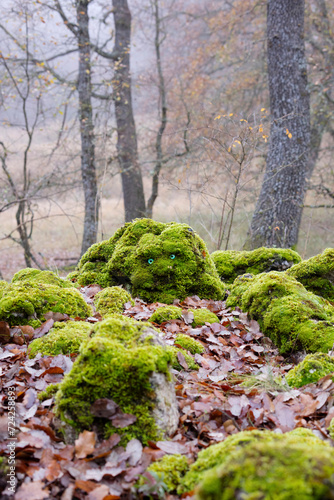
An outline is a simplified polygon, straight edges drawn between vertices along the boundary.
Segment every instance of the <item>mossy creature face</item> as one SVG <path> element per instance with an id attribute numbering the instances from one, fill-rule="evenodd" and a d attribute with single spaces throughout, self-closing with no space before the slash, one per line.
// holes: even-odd
<path id="1" fill-rule="evenodd" d="M 148 302 L 160 301 L 169 304 L 176 298 L 183 299 L 190 295 L 196 294 L 203 298 L 210 298 L 218 300 L 223 297 L 224 289 L 208 251 L 202 239 L 187 224 L 169 223 L 165 224 L 146 219 L 138 219 L 122 227 L 111 239 L 94 246 L 82 257 L 77 270 L 69 278 L 76 279 L 81 286 L 96 282 L 104 286 L 118 285 L 123 284 L 130 290 L 133 296 L 138 296 Z M 94 266 L 100 271 L 94 272 Z"/>

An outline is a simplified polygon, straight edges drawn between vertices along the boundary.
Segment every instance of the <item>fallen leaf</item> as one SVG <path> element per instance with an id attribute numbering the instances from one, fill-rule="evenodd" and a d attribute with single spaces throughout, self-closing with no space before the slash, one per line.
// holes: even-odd
<path id="1" fill-rule="evenodd" d="M 92 454 L 94 450 L 96 441 L 96 436 L 94 432 L 91 432 L 86 430 L 81 433 L 80 433 L 78 438 L 75 442 L 75 449 L 76 457 L 79 458 L 84 458 L 88 455 Z"/>

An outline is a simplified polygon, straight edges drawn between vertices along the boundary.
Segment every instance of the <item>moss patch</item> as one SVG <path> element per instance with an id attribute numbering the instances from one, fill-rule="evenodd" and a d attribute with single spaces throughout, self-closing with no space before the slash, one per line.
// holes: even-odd
<path id="1" fill-rule="evenodd" d="M 290 249 L 270 248 L 261 247 L 251 251 L 216 251 L 211 254 L 221 280 L 227 283 L 232 283 L 237 276 L 249 273 L 255 275 L 263 272 L 278 271 L 284 271 L 297 263 L 301 262 L 301 258 L 298 253 Z"/>
<path id="2" fill-rule="evenodd" d="M 198 341 L 194 339 L 188 335 L 184 334 L 178 334 L 175 339 L 175 344 L 178 344 L 192 354 L 200 353 L 198 354 L 202 354 L 205 350 L 204 346 Z"/>
<path id="3" fill-rule="evenodd" d="M 232 450 L 225 459 L 223 464 L 205 474 L 197 492 L 197 498 L 203 500 L 233 500 L 242 494 L 242 499 L 257 500 L 309 500 L 329 498 L 333 485 L 332 476 L 334 472 L 334 452 L 332 448 L 318 438 L 294 435 L 290 433 L 279 435 L 273 433 L 272 437 L 266 440 L 254 441 L 245 446 L 243 443 Z"/>
<path id="4" fill-rule="evenodd" d="M 2 280 L 0 280 L 0 300 L 5 293 L 9 286 L 9 285 L 6 281 Z"/>
<path id="5" fill-rule="evenodd" d="M 194 319 L 192 325 L 193 328 L 200 326 L 202 326 L 206 323 L 210 323 L 210 324 L 214 323 L 219 322 L 218 318 L 214 313 L 209 310 L 205 308 L 200 308 L 202 309 L 190 309 L 190 310 L 194 315 Z"/>
<path id="6" fill-rule="evenodd" d="M 19 281 L 9 285 L 4 294 L 0 300 L 0 319 L 5 320 L 11 325 L 23 325 L 28 324 L 36 328 L 45 319 L 44 314 L 50 311 L 68 314 L 73 317 L 78 317 L 85 318 L 91 315 L 92 311 L 91 307 L 87 305 L 79 291 L 74 288 L 62 288 L 58 286 L 40 283 L 30 283 L 26 281 Z"/>
<path id="7" fill-rule="evenodd" d="M 334 440 L 334 418 L 332 418 L 330 424 L 328 428 L 328 432 L 332 440 Z"/>
<path id="8" fill-rule="evenodd" d="M 128 302 L 130 302 L 134 305 L 131 295 L 125 290 L 121 287 L 117 286 L 108 287 L 103 290 L 95 295 L 94 301 L 97 313 L 98 312 L 103 316 L 114 313 L 122 313 L 124 309 L 124 305 Z"/>
<path id="9" fill-rule="evenodd" d="M 298 388 L 310 383 L 314 383 L 330 373 L 334 372 L 334 358 L 324 353 L 314 353 L 306 356 L 304 360 L 286 374 L 286 380 L 290 386 Z"/>
<path id="10" fill-rule="evenodd" d="M 26 268 L 19 271 L 15 274 L 12 279 L 12 283 L 26 282 L 33 283 L 39 283 L 53 285 L 57 286 L 61 288 L 73 288 L 74 284 L 70 281 L 66 279 L 60 278 L 58 275 L 51 271 L 43 271 L 33 268 Z"/>
<path id="11" fill-rule="evenodd" d="M 321 254 L 315 256 L 294 266 L 286 272 L 295 278 L 304 285 L 306 289 L 331 301 L 334 302 L 334 248 L 328 248 Z"/>
<path id="12" fill-rule="evenodd" d="M 49 333 L 40 338 L 33 340 L 29 346 L 29 357 L 34 358 L 39 352 L 43 355 L 50 355 L 54 356 L 60 354 L 69 354 L 78 353 L 81 343 L 87 339 L 89 334 L 92 329 L 92 324 L 80 321 L 68 321 L 66 322 L 56 322 Z"/>
<path id="13" fill-rule="evenodd" d="M 41 401 L 47 400 L 56 394 L 59 388 L 59 383 L 55 384 L 50 384 L 45 390 L 38 394 L 38 399 Z"/>
<path id="14" fill-rule="evenodd" d="M 166 455 L 161 459 L 155 462 L 147 468 L 148 473 L 154 473 L 166 486 L 168 492 L 174 491 L 181 482 L 182 478 L 189 468 L 187 458 L 184 456 L 177 454 L 173 455 Z M 145 478 L 141 478 L 138 484 L 140 485 L 145 484 Z"/>
<path id="15" fill-rule="evenodd" d="M 246 275 L 237 278 L 231 288 L 231 293 L 226 303 L 230 308 L 238 305 L 253 318 L 258 320 L 262 329 L 273 341 L 282 353 L 304 349 L 309 352 L 326 352 L 332 347 L 334 340 L 334 307 L 326 300 L 306 290 L 304 286 L 286 273 L 272 272 L 260 274 L 256 276 Z"/>
<path id="16" fill-rule="evenodd" d="M 167 349 L 171 352 L 172 356 L 171 366 L 176 370 L 180 371 L 184 370 L 184 367 L 182 367 L 178 360 L 177 354 L 180 352 L 184 357 L 187 364 L 189 370 L 197 370 L 200 368 L 199 367 L 195 361 L 192 356 L 183 349 L 175 346 L 168 346 Z"/>
<path id="17" fill-rule="evenodd" d="M 137 296 L 150 303 L 157 301 L 171 304 L 175 298 L 183 299 L 190 295 L 198 294 L 201 298 L 221 299 L 224 294 L 224 287 L 220 281 L 214 264 L 202 239 L 187 224 L 170 223 L 164 224 L 148 219 L 137 219 L 121 227 L 111 239 L 92 246 L 80 260 L 77 270 L 67 277 L 83 285 L 98 283 L 102 286 L 124 285 L 133 296 Z"/>
<path id="18" fill-rule="evenodd" d="M 180 307 L 174 306 L 164 306 L 157 308 L 152 315 L 148 321 L 153 322 L 158 324 L 175 319 L 181 319 L 182 315 L 182 310 Z"/>
<path id="19" fill-rule="evenodd" d="M 202 483 L 200 490 L 200 498 L 221 499 L 224 488 L 219 489 L 220 479 L 225 468 L 229 467 L 229 463 L 234 463 L 234 455 L 246 456 L 247 450 L 262 446 L 266 449 L 274 449 L 278 445 L 277 454 L 283 449 L 300 445 L 307 451 L 307 456 L 310 461 L 313 449 L 326 459 L 330 456 L 334 466 L 334 453 L 328 444 L 322 441 L 318 438 L 308 429 L 297 429 L 285 434 L 279 434 L 269 431 L 244 431 L 228 437 L 222 442 L 211 446 L 199 453 L 196 461 L 190 466 L 189 470 L 182 480 L 178 490 L 179 494 L 191 491 L 198 485 Z M 253 477 L 257 477 L 257 473 L 261 475 L 262 470 L 260 466 Z M 248 498 L 278 498 L 275 496 L 269 497 L 256 496 Z M 286 471 L 283 475 L 288 474 L 290 465 L 286 465 Z M 253 469 L 251 473 L 247 470 L 246 474 L 253 475 Z M 262 481 L 267 476 L 263 472 Z M 228 496 L 226 498 L 236 498 L 237 496 Z M 282 473 L 279 477 L 280 482 L 282 482 Z M 212 488 L 209 487 L 210 480 L 212 483 Z M 289 496 L 281 498 L 288 500 Z M 296 467 L 294 462 L 291 467 Z M 236 492 L 233 488 L 234 495 Z"/>
<path id="20" fill-rule="evenodd" d="M 150 381 L 150 377 L 154 371 L 169 375 L 168 367 L 172 359 L 172 354 L 162 345 L 157 345 L 154 340 L 154 331 L 150 323 L 137 322 L 129 318 L 125 319 L 108 318 L 94 326 L 91 339 L 81 346 L 80 353 L 73 365 L 71 372 L 64 377 L 56 397 L 57 414 L 75 428 L 79 430 L 90 429 L 95 425 L 107 436 L 115 432 L 121 434 L 126 441 L 136 437 L 146 444 L 148 440 L 155 440 L 161 438 L 161 431 L 157 428 L 152 413 L 154 406 L 154 398 Z M 116 402 L 124 413 L 136 415 L 137 419 L 135 423 L 124 428 L 114 428 L 109 420 L 93 416 L 90 411 L 91 405 L 99 398 L 108 398 Z"/>

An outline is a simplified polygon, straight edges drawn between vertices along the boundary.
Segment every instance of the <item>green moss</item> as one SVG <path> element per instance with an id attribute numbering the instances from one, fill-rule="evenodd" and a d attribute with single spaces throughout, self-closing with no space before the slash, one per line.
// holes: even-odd
<path id="1" fill-rule="evenodd" d="M 288 372 L 286 376 L 286 380 L 290 386 L 298 388 L 310 383 L 314 383 L 330 373 L 334 372 L 334 358 L 324 353 L 314 353 L 306 356 L 304 360 Z"/>
<path id="2" fill-rule="evenodd" d="M 217 251 L 212 253 L 211 256 L 214 262 L 221 280 L 227 283 L 233 283 L 237 276 L 249 273 L 255 275 L 263 272 L 278 271 L 284 271 L 293 265 L 301 262 L 301 258 L 298 253 L 290 249 L 270 248 L 261 247 L 251 251 Z"/>
<path id="3" fill-rule="evenodd" d="M 182 310 L 180 307 L 174 306 L 163 306 L 157 308 L 152 315 L 149 320 L 151 322 L 157 323 L 158 324 L 175 319 L 181 319 L 182 315 Z"/>
<path id="4" fill-rule="evenodd" d="M 2 280 L 0 280 L 0 300 L 5 293 L 9 286 L 9 285 L 6 281 Z"/>
<path id="5" fill-rule="evenodd" d="M 124 285 L 133 296 L 137 296 L 148 302 L 159 301 L 170 305 L 175 298 L 183 299 L 190 295 L 196 294 L 203 298 L 221 299 L 224 294 L 224 287 L 220 281 L 213 262 L 203 241 L 187 224 L 170 223 L 164 224 L 148 219 L 137 219 L 119 229 L 110 240 L 92 246 L 82 258 L 75 273 L 69 276 L 80 284 L 98 283 L 102 286 Z"/>
<path id="6" fill-rule="evenodd" d="M 51 271 L 43 271 L 33 268 L 26 268 L 19 271 L 15 274 L 12 279 L 12 283 L 18 283 L 22 282 L 37 283 L 53 285 L 57 286 L 61 288 L 73 288 L 74 284 L 67 280 L 59 277 L 58 275 Z"/>
<path id="7" fill-rule="evenodd" d="M 49 399 L 56 394 L 59 388 L 59 383 L 55 384 L 50 384 L 45 390 L 38 394 L 38 398 L 41 402 L 42 401 Z"/>
<path id="8" fill-rule="evenodd" d="M 330 422 L 330 424 L 328 428 L 328 432 L 332 440 L 334 440 L 334 418 L 332 418 Z"/>
<path id="9" fill-rule="evenodd" d="M 56 322 L 50 332 L 42 337 L 34 340 L 30 343 L 28 353 L 30 358 L 34 358 L 39 352 L 43 355 L 54 356 L 60 354 L 69 354 L 78 353 L 81 343 L 87 339 L 89 334 L 92 329 L 92 324 L 80 321 L 68 321 L 66 322 Z"/>
<path id="10" fill-rule="evenodd" d="M 306 289 L 331 301 L 334 302 L 334 248 L 328 248 L 321 254 L 314 256 L 307 260 L 295 265 L 287 271 L 287 274 L 297 279 L 301 283 L 303 284 Z"/>
<path id="11" fill-rule="evenodd" d="M 189 371 L 190 370 L 197 370 L 200 368 L 199 367 L 195 361 L 192 356 L 183 349 L 175 346 L 168 346 L 167 349 L 172 355 L 171 367 L 179 371 L 185 370 L 184 369 L 180 364 L 177 357 L 178 352 L 182 353 L 188 366 Z"/>
<path id="12" fill-rule="evenodd" d="M 0 319 L 5 320 L 11 325 L 21 325 L 28 324 L 36 328 L 45 319 L 44 314 L 50 311 L 54 312 L 65 313 L 73 317 L 79 317 L 84 318 L 92 315 L 92 309 L 86 303 L 79 291 L 74 288 L 61 288 L 55 285 L 44 284 L 40 283 L 30 283 L 26 281 L 11 283 L 0 300 Z"/>
<path id="13" fill-rule="evenodd" d="M 134 301 L 132 299 L 130 294 L 125 290 L 121 287 L 117 286 L 108 287 L 103 290 L 95 295 L 94 301 L 96 309 L 102 316 L 116 312 L 123 313 L 125 303 L 130 302 L 134 305 Z"/>
<path id="14" fill-rule="evenodd" d="M 56 396 L 56 402 L 57 414 L 75 428 L 79 430 L 90 429 L 96 425 L 107 436 L 114 432 L 121 434 L 126 441 L 136 437 L 145 443 L 149 440 L 156 440 L 162 437 L 160 429 L 156 426 L 152 412 L 154 408 L 154 396 L 150 382 L 150 377 L 154 371 L 169 375 L 169 365 L 172 359 L 172 354 L 162 345 L 157 344 L 155 339 L 154 330 L 150 323 L 137 322 L 128 318 L 121 318 L 111 317 L 94 325 L 92 338 L 81 346 L 79 355 L 73 365 L 71 372 L 65 376 Z M 110 398 L 118 404 L 123 412 L 135 415 L 138 419 L 135 423 L 122 429 L 115 429 L 109 420 L 95 417 L 90 412 L 91 405 L 99 398 Z"/>
<path id="15" fill-rule="evenodd" d="M 263 445 L 276 446 L 277 443 L 282 443 L 282 445 L 287 447 L 300 444 L 305 445 L 306 448 L 317 447 L 326 450 L 330 449 L 329 445 L 318 438 L 308 429 L 297 429 L 285 434 L 279 434 L 269 431 L 261 431 L 257 430 L 249 431 L 243 431 L 228 437 L 224 441 L 209 447 L 199 453 L 196 461 L 190 466 L 189 470 L 182 480 L 178 490 L 179 494 L 191 491 L 206 478 L 206 474 L 210 474 L 215 484 L 216 482 L 217 471 L 223 470 L 226 467 L 234 453 L 241 453 L 241 455 L 250 447 L 263 444 Z M 209 483 L 205 479 L 205 484 Z M 220 497 L 211 497 L 214 498 L 222 498 Z"/>
<path id="16" fill-rule="evenodd" d="M 166 486 L 168 492 L 172 492 L 177 488 L 188 469 L 188 462 L 186 457 L 178 454 L 173 455 L 166 455 L 161 459 L 155 462 L 148 467 L 147 471 L 150 473 L 154 473 Z M 140 485 L 145 484 L 145 478 L 142 477 L 138 483 Z"/>
<path id="17" fill-rule="evenodd" d="M 192 325 L 193 328 L 200 326 L 202 326 L 206 323 L 210 323 L 210 324 L 219 322 L 218 318 L 214 313 L 209 310 L 205 308 L 200 308 L 202 309 L 190 309 L 190 310 L 194 315 L 194 319 Z"/>
<path id="18" fill-rule="evenodd" d="M 197 491 L 197 499 L 202 500 L 232 500 L 241 497 L 246 500 L 309 500 L 331 498 L 331 492 L 333 487 L 334 459 L 334 452 L 332 448 L 318 438 L 310 438 L 290 433 L 279 435 L 272 433 L 271 439 L 251 442 L 247 445 L 237 446 L 226 456 L 223 464 L 207 472 Z"/>
<path id="19" fill-rule="evenodd" d="M 226 303 L 230 307 L 240 306 L 243 311 L 247 311 L 250 317 L 259 321 L 261 328 L 273 341 L 282 353 L 304 349 L 309 352 L 326 352 L 332 347 L 334 340 L 334 308 L 328 301 L 306 290 L 304 286 L 286 273 L 272 272 L 260 274 L 256 276 L 246 275 L 237 278 L 231 288 L 231 293 Z"/>
<path id="20" fill-rule="evenodd" d="M 175 344 L 179 344 L 182 347 L 187 350 L 192 354 L 200 353 L 198 354 L 202 354 L 205 350 L 204 346 L 198 341 L 194 339 L 188 335 L 184 334 L 178 334 L 175 339 Z"/>

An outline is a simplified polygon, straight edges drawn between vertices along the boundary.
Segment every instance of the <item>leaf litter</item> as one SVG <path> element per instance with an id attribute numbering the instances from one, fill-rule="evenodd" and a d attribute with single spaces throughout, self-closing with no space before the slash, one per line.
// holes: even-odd
<path id="1" fill-rule="evenodd" d="M 16 471 L 17 483 L 14 500 L 54 498 L 64 500 L 80 499 L 101 500 L 145 498 L 144 490 L 135 489 L 135 483 L 151 463 L 167 454 L 184 454 L 190 463 L 195 460 L 200 450 L 223 440 L 230 435 L 244 430 L 265 429 L 284 433 L 298 427 L 308 427 L 320 438 L 330 440 L 327 429 L 334 414 L 334 383 L 329 375 L 317 382 L 298 389 L 291 389 L 284 380 L 285 373 L 300 361 L 300 357 L 283 358 L 270 340 L 260 330 L 258 323 L 237 308 L 231 312 L 222 301 L 202 300 L 195 296 L 174 303 L 182 308 L 182 319 L 162 323 L 160 327 L 168 345 L 174 345 L 176 335 L 180 333 L 188 335 L 201 342 L 205 349 L 205 353 L 192 355 L 199 367 L 198 371 L 190 371 L 181 349 L 177 356 L 183 371 L 172 370 L 180 415 L 178 430 L 169 440 L 154 442 L 145 447 L 136 439 L 130 440 L 125 448 L 119 445 L 121 439 L 116 433 L 104 441 L 93 431 L 82 431 L 73 445 L 66 444 L 57 430 L 53 413 L 54 397 L 40 403 L 37 395 L 50 384 L 59 383 L 72 367 L 75 355 L 37 356 L 33 359 L 27 358 L 27 348 L 31 339 L 43 336 L 52 328 L 54 321 L 68 321 L 68 315 L 56 316 L 50 313 L 43 324 L 33 331 L 24 324 L 11 329 L 5 322 L 0 323 L 1 404 L 0 409 L 0 456 L 9 456 L 8 407 L 7 390 L 15 386 L 16 396 L 15 435 L 16 439 Z M 136 417 L 122 412 L 118 405 L 110 399 L 96 400 L 91 409 L 95 415 L 110 419 L 115 427 L 125 427 L 134 422 Z M 136 298 L 135 305 L 126 304 L 124 315 L 139 320 L 147 321 L 156 309 L 164 304 L 148 304 Z M 218 322 L 195 328 L 191 328 L 193 314 L 187 310 L 191 308 L 206 308 L 218 315 Z M 82 290 L 87 301 L 91 301 L 100 288 L 93 286 Z M 159 498 L 157 478 L 147 473 L 152 483 L 151 498 Z M 166 493 L 165 498 L 172 500 L 178 497 Z M 94 316 L 87 321 L 98 321 L 102 318 Z"/>

